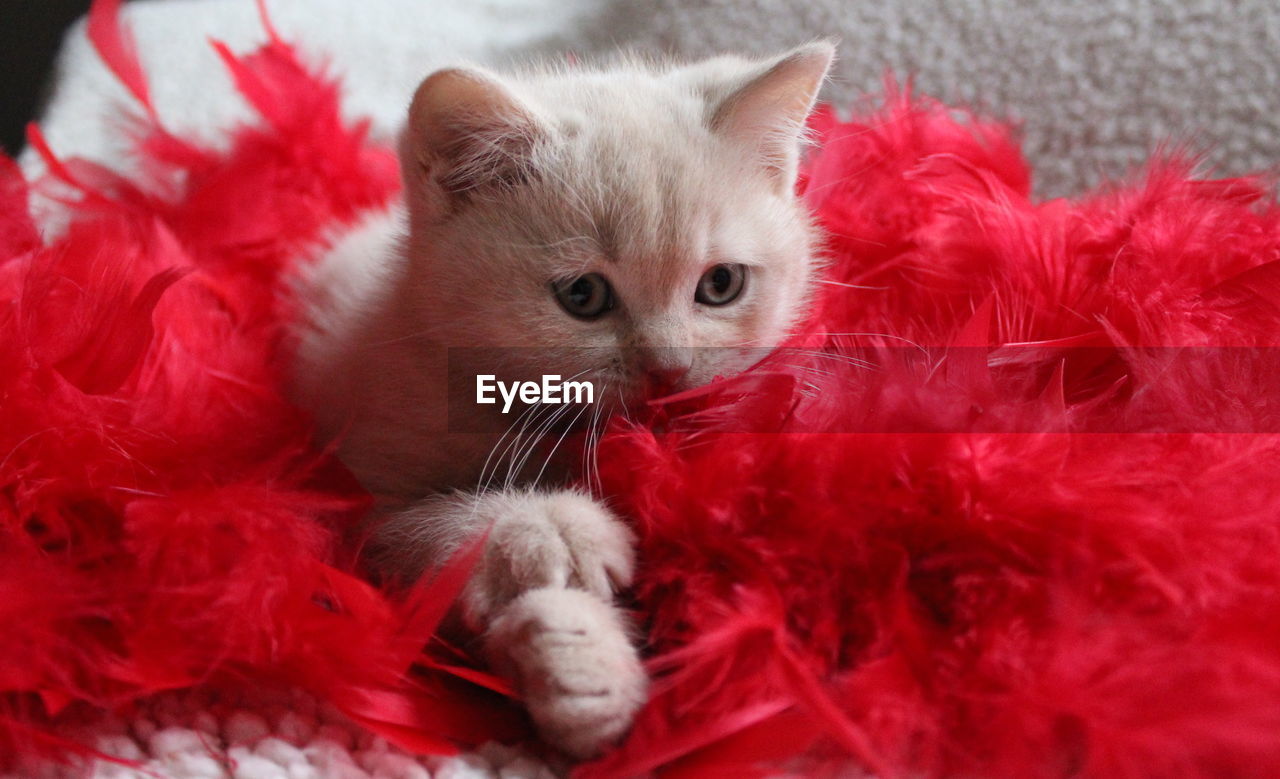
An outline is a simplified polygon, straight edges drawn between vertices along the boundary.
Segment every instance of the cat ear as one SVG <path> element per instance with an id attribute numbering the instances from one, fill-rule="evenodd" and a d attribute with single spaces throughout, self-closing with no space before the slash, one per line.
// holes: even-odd
<path id="1" fill-rule="evenodd" d="M 761 163 L 776 180 L 782 193 L 789 193 L 794 189 L 801 143 L 807 119 L 835 55 L 835 47 L 831 42 L 821 41 L 799 47 L 781 56 L 754 66 L 745 84 L 740 83 L 726 96 L 714 98 L 710 125 L 713 131 L 757 154 Z"/>
<path id="2" fill-rule="evenodd" d="M 531 108 L 495 77 L 474 69 L 451 68 L 434 72 L 419 85 L 410 107 L 408 123 L 401 141 L 401 159 L 405 183 L 431 214 L 443 214 L 468 197 L 494 186 L 510 186 L 529 174 L 534 147 L 548 133 Z"/>

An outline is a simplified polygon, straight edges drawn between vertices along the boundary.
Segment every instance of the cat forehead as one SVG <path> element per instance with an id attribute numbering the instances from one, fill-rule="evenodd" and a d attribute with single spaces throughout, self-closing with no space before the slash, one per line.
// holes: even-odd
<path id="1" fill-rule="evenodd" d="M 545 74 L 512 85 L 554 130 L 533 161 L 536 174 L 500 205 L 509 217 L 519 221 L 528 243 L 559 247 L 545 256 L 566 276 L 588 261 L 623 267 L 628 274 L 681 284 L 709 263 L 751 253 L 738 244 L 752 243 L 752 233 L 767 230 L 784 209 L 747 149 L 726 142 L 711 130 L 707 95 L 700 88 L 701 81 L 684 70 L 662 72 L 639 70 Z"/>
<path id="2" fill-rule="evenodd" d="M 557 129 L 538 165 L 544 174 L 535 196 L 540 202 L 570 208 L 569 216 L 590 222 L 610 254 L 618 258 L 656 252 L 672 257 L 677 247 L 663 245 L 676 240 L 687 252 L 689 241 L 702 238 L 724 202 L 767 195 L 763 186 L 744 179 L 751 171 L 746 152 L 727 146 L 708 128 L 704 101 L 685 85 L 646 75 L 610 75 L 554 82 L 543 95 L 539 105 L 554 105 L 547 115 Z"/>
<path id="3" fill-rule="evenodd" d="M 589 128 L 573 137 L 550 142 L 532 161 L 535 173 L 518 186 L 495 195 L 475 218 L 511 230 L 526 244 L 556 248 L 547 254 L 559 255 L 564 247 L 572 257 L 590 256 L 614 264 L 658 259 L 673 264 L 698 260 L 707 255 L 711 230 L 722 221 L 724 207 L 763 195 L 758 187 L 734 186 L 732 174 L 716 170 L 724 167 L 678 138 L 641 133 L 627 139 L 614 132 Z"/>
<path id="4" fill-rule="evenodd" d="M 707 161 L 674 147 L 680 144 L 640 141 L 633 143 L 586 142 L 568 158 L 560 158 L 529 193 L 543 222 L 560 233 L 588 235 L 605 260 L 615 264 L 642 260 L 677 264 L 705 256 L 711 227 L 719 220 L 722 197 L 721 184 L 708 175 Z"/>

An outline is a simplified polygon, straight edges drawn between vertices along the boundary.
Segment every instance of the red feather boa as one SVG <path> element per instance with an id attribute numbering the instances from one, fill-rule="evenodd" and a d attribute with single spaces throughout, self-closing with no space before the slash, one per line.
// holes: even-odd
<path id="1" fill-rule="evenodd" d="M 1271 347 L 1280 336 L 1280 210 L 1262 180 L 1199 181 L 1177 156 L 1153 163 L 1132 185 L 1076 201 L 1033 202 L 1027 170 L 1008 129 L 890 89 L 886 104 L 850 123 L 823 112 L 814 122 L 821 143 L 805 167 L 804 195 L 830 236 L 824 291 L 796 350 L 745 375 L 666 402 L 653 426 L 614 425 L 599 447 L 603 489 L 633 521 L 642 542 L 637 604 L 647 628 L 656 693 L 623 747 L 581 773 L 621 776 L 653 770 L 697 776 L 863 768 L 887 775 L 1274 775 L 1280 767 L 1280 440 L 1266 362 L 1211 347 Z M 397 743 L 428 752 L 524 733 L 497 680 L 464 667 L 431 635 L 469 568 L 466 556 L 401 602 L 356 579 L 337 539 L 366 500 L 328 455 L 311 447 L 306 420 L 280 394 L 289 264 L 332 227 L 395 196 L 395 158 L 340 119 L 337 86 L 305 69 L 278 36 L 246 58 L 218 49 L 262 121 L 236 132 L 229 152 L 214 152 L 163 131 L 149 107 L 145 78 L 110 1 L 96 3 L 90 29 L 95 44 L 147 112 L 137 129 L 145 173 L 131 181 L 84 161 L 61 162 L 32 134 L 51 171 L 41 190 L 72 200 L 70 230 L 46 246 L 27 213 L 28 185 L 9 161 L 0 171 L 0 641 L 0 754 L 66 748 L 54 725 L 61 710 L 121 706 L 160 690 L 210 683 L 283 683 L 307 687 Z M 1172 358 L 1151 346 L 1197 346 Z"/>
<path id="2" fill-rule="evenodd" d="M 0 754 L 67 746 L 41 725 L 70 703 L 114 708 L 156 691 L 214 682 L 273 682 L 304 686 L 332 702 L 358 721 L 411 749 L 449 752 L 454 745 L 526 733 L 513 706 L 496 705 L 481 687 L 504 690 L 502 682 L 458 666 L 444 649 L 419 657 L 468 571 L 465 558 L 403 602 L 392 603 L 353 574 L 337 543 L 368 500 L 330 456 L 313 448 L 307 419 L 285 401 L 279 371 L 288 317 L 285 275 L 291 261 L 326 230 L 394 197 L 400 183 L 394 154 L 367 142 L 365 126 L 343 126 L 337 85 L 302 68 L 292 48 L 276 38 L 251 56 L 237 57 L 218 47 L 243 94 L 263 117 L 260 124 L 237 131 L 230 152 L 216 153 L 166 133 L 153 119 L 137 59 L 117 25 L 116 2 L 95 3 L 89 31 L 98 49 L 151 115 L 137 129 L 146 175 L 131 182 L 86 161 L 58 161 L 34 128 L 30 140 L 50 168 L 44 189 L 68 201 L 74 220 L 66 234 L 44 247 L 27 213 L 27 187 L 12 162 L 0 170 L 0 431 Z M 414 663 L 435 673 L 408 674 Z M 458 676 L 482 685 L 458 687 Z"/>

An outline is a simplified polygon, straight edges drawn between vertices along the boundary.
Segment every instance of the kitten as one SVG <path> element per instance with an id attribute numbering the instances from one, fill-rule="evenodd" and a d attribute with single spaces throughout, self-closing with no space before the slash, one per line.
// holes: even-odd
<path id="1" fill-rule="evenodd" d="M 486 464 L 515 417 L 468 403 L 446 378 L 489 370 L 455 347 L 507 347 L 498 379 L 556 374 L 595 381 L 607 411 L 661 392 L 693 387 L 749 367 L 759 348 L 779 344 L 803 313 L 813 275 L 815 230 L 793 193 L 803 128 L 835 51 L 830 43 L 814 43 L 762 62 L 724 56 L 683 67 L 630 64 L 609 69 L 545 71 L 505 78 L 481 69 L 446 69 L 430 75 L 415 92 L 401 144 L 404 204 L 371 217 L 336 244 L 305 281 L 306 318 L 296 372 L 296 393 L 358 478 L 380 501 L 369 557 L 381 574 L 411 581 L 488 528 L 487 548 L 462 597 L 461 614 L 495 668 L 514 678 L 543 737 L 576 757 L 592 756 L 624 733 L 645 696 L 646 678 L 612 593 L 629 585 L 634 567 L 632 535 L 607 506 L 582 492 L 553 486 L 564 474 L 515 467 L 501 489 L 479 484 Z M 450 408 L 467 410 L 465 432 L 446 420 Z"/>

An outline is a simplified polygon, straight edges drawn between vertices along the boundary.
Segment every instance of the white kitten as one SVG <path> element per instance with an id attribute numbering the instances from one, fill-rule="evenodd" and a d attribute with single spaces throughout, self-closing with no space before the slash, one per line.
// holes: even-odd
<path id="1" fill-rule="evenodd" d="M 580 492 L 545 487 L 564 476 L 545 474 L 545 461 L 512 464 L 501 489 L 480 484 L 483 469 L 516 416 L 473 404 L 473 386 L 458 388 L 447 378 L 495 371 L 502 380 L 551 374 L 595 381 L 605 410 L 740 371 L 785 337 L 805 308 L 814 267 L 814 229 L 793 192 L 803 125 L 834 54 L 831 45 L 817 42 L 764 62 L 722 57 L 680 68 L 632 64 L 601 70 L 572 69 L 503 78 L 480 69 L 447 69 L 429 76 L 416 91 L 400 147 L 406 203 L 390 213 L 375 214 L 341 241 L 315 268 L 304 293 L 309 316 L 299 351 L 296 392 L 326 435 L 338 438 L 342 458 L 381 502 L 369 558 L 385 575 L 414 579 L 487 528 L 486 554 L 463 595 L 462 614 L 495 667 L 513 675 L 543 736 L 575 756 L 591 756 L 624 733 L 644 697 L 646 679 L 611 593 L 630 584 L 634 564 L 631 534 L 603 504 Z M 503 347 L 496 369 L 473 351 L 450 347 Z"/>

